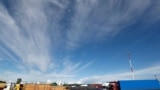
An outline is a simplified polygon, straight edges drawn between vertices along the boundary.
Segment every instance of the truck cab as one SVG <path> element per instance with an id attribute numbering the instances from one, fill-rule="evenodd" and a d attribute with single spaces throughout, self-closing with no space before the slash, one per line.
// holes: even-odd
<path id="1" fill-rule="evenodd" d="M 112 82 L 110 82 L 109 85 L 109 90 L 120 90 L 119 87 L 119 83 L 116 81 Z"/>

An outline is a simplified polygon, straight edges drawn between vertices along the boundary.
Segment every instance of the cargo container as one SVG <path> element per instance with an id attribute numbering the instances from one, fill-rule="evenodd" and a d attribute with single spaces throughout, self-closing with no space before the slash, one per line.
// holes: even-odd
<path id="1" fill-rule="evenodd" d="M 119 80 L 121 81 L 111 82 L 110 82 L 109 86 L 109 90 L 160 90 L 160 88 L 159 81 L 157 80 Z"/>

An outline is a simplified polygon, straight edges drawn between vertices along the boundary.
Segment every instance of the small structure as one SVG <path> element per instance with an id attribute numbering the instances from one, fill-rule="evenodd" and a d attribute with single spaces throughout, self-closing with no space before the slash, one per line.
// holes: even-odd
<path id="1" fill-rule="evenodd" d="M 6 82 L 4 81 L 0 81 L 0 90 L 4 90 L 2 89 L 6 88 Z"/>

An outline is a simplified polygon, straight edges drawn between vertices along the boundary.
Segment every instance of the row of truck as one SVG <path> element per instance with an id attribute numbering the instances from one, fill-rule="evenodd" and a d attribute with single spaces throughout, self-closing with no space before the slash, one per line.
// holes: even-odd
<path id="1" fill-rule="evenodd" d="M 32 85 L 30 85 L 30 88 L 25 88 L 24 89 L 24 85 L 25 87 L 28 85 L 26 84 L 20 84 L 20 83 L 17 79 L 17 83 L 15 84 L 6 84 L 5 82 L 1 82 L 0 86 L 0 90 L 155 90 L 160 90 L 160 84 L 158 80 L 123 80 L 115 81 L 107 82 L 104 84 L 90 84 L 75 86 L 71 85 L 63 86 L 59 87 L 61 86 L 55 86 L 51 87 L 51 86 L 47 84 L 48 85 L 38 85 L 37 87 L 33 85 Z M 34 88 L 31 89 L 31 86 Z M 37 88 L 40 87 L 42 88 Z"/>

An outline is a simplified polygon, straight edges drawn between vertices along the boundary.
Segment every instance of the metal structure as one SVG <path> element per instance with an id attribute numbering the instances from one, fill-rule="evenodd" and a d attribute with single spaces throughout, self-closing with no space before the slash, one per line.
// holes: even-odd
<path id="1" fill-rule="evenodd" d="M 135 75 L 133 70 L 133 66 L 132 65 L 130 52 L 128 50 L 128 56 L 130 67 L 130 68 L 132 75 L 132 79 L 135 80 Z"/>

